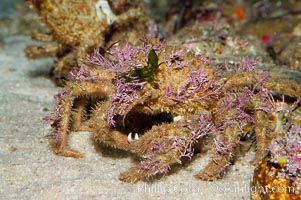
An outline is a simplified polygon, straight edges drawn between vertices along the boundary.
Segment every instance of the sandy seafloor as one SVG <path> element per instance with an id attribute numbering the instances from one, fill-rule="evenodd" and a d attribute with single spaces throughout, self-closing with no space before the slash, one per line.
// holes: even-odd
<path id="1" fill-rule="evenodd" d="M 51 59 L 34 60 L 27 60 L 24 56 L 23 50 L 26 44 L 34 43 L 27 38 L 20 35 L 4 39 L 4 44 L 0 49 L 0 162 L 0 199 L 136 199 L 202 199 L 206 200 L 249 199 L 249 182 L 252 176 L 254 167 L 248 163 L 253 157 L 255 153 L 250 153 L 238 160 L 235 165 L 231 167 L 227 175 L 221 180 L 214 182 L 204 182 L 193 177 L 199 170 L 203 168 L 208 160 L 208 156 L 204 154 L 197 154 L 191 162 L 181 167 L 177 167 L 170 175 L 150 182 L 140 182 L 134 185 L 124 183 L 118 180 L 118 175 L 129 168 L 133 163 L 133 156 L 116 150 L 101 151 L 91 140 L 91 134 L 87 132 L 70 133 L 70 146 L 84 153 L 85 157 L 81 159 L 65 158 L 54 155 L 49 148 L 47 137 L 49 133 L 49 125 L 41 120 L 47 113 L 45 109 L 52 109 L 53 95 L 61 89 L 55 85 L 48 76 L 52 63 Z"/>

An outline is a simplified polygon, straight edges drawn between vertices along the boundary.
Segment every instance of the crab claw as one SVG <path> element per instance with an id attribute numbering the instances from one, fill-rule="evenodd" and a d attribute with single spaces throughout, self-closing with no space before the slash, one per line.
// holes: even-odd
<path id="1" fill-rule="evenodd" d="M 132 132 L 130 132 L 127 137 L 128 143 L 131 143 L 133 140 L 132 136 Z M 138 133 L 135 133 L 134 138 L 134 140 L 137 140 L 135 141 L 139 140 L 139 136 Z"/>
<path id="2" fill-rule="evenodd" d="M 139 136 L 138 133 L 135 133 L 134 141 L 135 140 L 139 140 Z"/>
<path id="3" fill-rule="evenodd" d="M 128 135 L 127 139 L 129 144 L 130 143 L 133 141 L 132 137 L 132 133 L 131 131 Z"/>

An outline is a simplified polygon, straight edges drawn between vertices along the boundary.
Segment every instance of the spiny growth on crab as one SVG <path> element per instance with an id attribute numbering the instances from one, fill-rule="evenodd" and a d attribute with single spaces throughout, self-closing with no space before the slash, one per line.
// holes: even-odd
<path id="1" fill-rule="evenodd" d="M 133 152 L 142 157 L 141 162 L 120 175 L 120 180 L 133 183 L 139 180 L 158 174 L 166 174 L 174 163 L 180 163 L 183 157 L 192 157 L 195 153 L 195 149 L 202 149 L 202 140 L 209 140 L 212 145 L 212 159 L 209 164 L 195 176 L 204 180 L 213 180 L 222 176 L 227 168 L 234 159 L 235 149 L 239 146 L 240 138 L 247 132 L 254 132 L 257 144 L 257 153 L 253 163 L 257 164 L 266 153 L 267 146 L 279 128 L 277 126 L 281 121 L 278 114 L 279 106 L 272 93 L 289 95 L 292 99 L 301 97 L 301 87 L 294 83 L 285 83 L 270 73 L 256 69 L 256 61 L 244 57 L 240 62 L 229 67 L 221 73 L 210 64 L 210 60 L 200 55 L 195 55 L 188 53 L 184 49 L 168 46 L 164 43 L 149 40 L 138 46 L 127 44 L 123 46 L 116 44 L 103 54 L 97 50 L 87 57 L 81 68 L 72 73 L 66 88 L 70 93 L 63 99 L 57 102 L 56 112 L 58 117 L 47 117 L 52 121 L 53 133 L 52 147 L 57 154 L 65 156 L 80 157 L 79 153 L 68 148 L 67 137 L 70 128 L 77 130 L 83 129 L 92 131 L 95 139 L 101 143 L 117 148 Z M 84 121 L 85 111 L 91 113 Z"/>

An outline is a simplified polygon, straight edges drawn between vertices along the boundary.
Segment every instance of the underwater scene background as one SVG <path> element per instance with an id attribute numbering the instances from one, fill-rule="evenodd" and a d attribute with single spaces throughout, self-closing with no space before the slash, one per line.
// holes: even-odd
<path id="1" fill-rule="evenodd" d="M 0 67 L 1 73 L 0 86 L 0 158 L 0 196 L 6 199 L 155 199 L 301 199 L 301 17 L 301 2 L 296 0 L 209 1 L 193 0 L 143 0 L 19 0 L 13 1 L 3 0 L 0 4 Z"/>

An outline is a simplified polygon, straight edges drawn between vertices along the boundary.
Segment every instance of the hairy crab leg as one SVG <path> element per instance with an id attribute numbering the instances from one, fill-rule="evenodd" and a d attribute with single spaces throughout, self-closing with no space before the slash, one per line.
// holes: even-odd
<path id="1" fill-rule="evenodd" d="M 254 121 L 256 140 L 256 144 L 257 142 L 256 148 L 257 146 L 256 154 L 254 158 L 250 163 L 253 165 L 257 165 L 267 153 L 267 144 L 268 140 L 267 135 L 269 131 L 269 128 L 267 124 L 269 123 L 268 115 L 263 111 L 259 110 L 256 110 L 254 114 Z"/>
<path id="2" fill-rule="evenodd" d="M 133 9 L 130 9 L 124 13 L 123 13 L 119 15 L 118 16 L 115 21 L 116 24 L 122 24 L 126 23 L 135 19 L 139 20 L 140 17 L 143 16 L 143 11 L 142 13 L 141 9 L 135 8 L 131 8 Z"/>
<path id="3" fill-rule="evenodd" d="M 111 92 L 112 92 L 110 88 L 112 87 L 108 86 L 105 86 L 110 84 L 110 82 L 108 81 L 104 81 L 100 83 L 99 82 L 95 83 L 91 82 L 67 82 L 66 87 L 69 88 L 70 91 L 72 91 L 72 95 L 76 97 L 82 96 L 84 97 L 93 96 L 100 97 L 104 97 Z"/>
<path id="4" fill-rule="evenodd" d="M 83 156 L 82 154 L 75 150 L 70 149 L 67 144 L 69 127 L 70 118 L 72 106 L 71 100 L 71 96 L 70 92 L 64 91 L 63 92 L 58 94 L 56 97 L 56 110 L 54 116 L 55 114 L 56 119 L 54 119 L 52 125 L 51 144 L 52 150 L 53 150 L 55 154 L 66 157 L 70 157 L 79 158 Z"/>
<path id="5" fill-rule="evenodd" d="M 182 126 L 177 123 L 172 123 L 170 124 L 163 124 L 159 126 L 154 126 L 153 128 L 142 135 L 139 140 L 134 141 L 131 145 L 130 150 L 146 158 L 147 159 L 142 160 L 141 163 L 134 166 L 127 170 L 127 171 L 120 174 L 119 179 L 125 182 L 131 183 L 135 183 L 140 180 L 157 174 L 162 174 L 164 175 L 168 173 L 171 164 L 176 163 L 181 163 L 180 157 L 185 156 L 193 156 L 184 154 L 189 151 L 192 155 L 189 148 L 192 143 L 189 139 L 190 135 L 190 130 L 186 127 Z"/>
<path id="6" fill-rule="evenodd" d="M 239 136 L 241 132 L 240 128 L 236 125 L 231 125 L 223 130 L 223 131 L 219 136 L 214 142 L 214 154 L 212 159 L 203 170 L 196 175 L 196 178 L 207 181 L 213 181 L 217 179 L 222 177 L 225 172 L 226 168 L 230 165 L 230 162 L 233 156 L 233 154 L 231 153 L 236 146 L 239 142 Z"/>
<path id="7" fill-rule="evenodd" d="M 87 97 L 83 96 L 80 96 L 74 100 L 74 110 L 72 113 L 73 118 L 72 116 L 73 121 L 72 126 L 72 130 L 77 131 L 91 131 L 91 129 L 88 125 L 83 123 L 83 120 L 86 112 L 86 108 L 88 101 Z"/>
<path id="8" fill-rule="evenodd" d="M 127 135 L 120 132 L 112 128 L 108 127 L 106 119 L 106 113 L 110 105 L 110 101 L 103 101 L 105 102 L 98 103 L 94 110 L 90 121 L 94 134 L 94 139 L 97 141 L 115 148 L 117 148 L 125 150 L 129 150 L 129 144 L 127 139 Z"/>
<path id="9" fill-rule="evenodd" d="M 41 46 L 29 45 L 24 50 L 27 57 L 33 59 L 50 56 L 52 56 L 57 53 L 62 51 L 66 48 L 64 46 L 56 43 L 49 43 Z"/>
<path id="10" fill-rule="evenodd" d="M 67 157 L 72 157 L 79 158 L 84 156 L 77 151 L 70 149 L 67 142 L 71 119 L 72 119 L 72 108 L 73 110 L 72 100 L 75 96 L 75 102 L 76 106 L 79 106 L 79 111 L 75 116 L 75 120 L 79 120 L 81 123 L 83 114 L 84 108 L 83 108 L 86 102 L 84 98 L 88 98 L 83 95 L 98 95 L 99 97 L 106 96 L 110 90 L 109 87 L 105 87 L 98 83 L 88 82 L 79 83 L 73 82 L 68 82 L 67 86 L 68 90 L 64 90 L 55 96 L 56 104 L 55 112 L 44 119 L 52 121 L 51 128 L 52 126 L 51 141 L 51 145 L 54 152 L 59 155 Z M 89 93 L 86 92 L 89 91 Z"/>
<path id="11" fill-rule="evenodd" d="M 128 138 L 127 135 L 123 134 L 120 132 L 116 130 L 111 129 L 106 127 L 103 127 L 103 129 L 99 129 L 98 131 L 94 133 L 94 140 L 96 140 L 98 142 L 111 146 L 111 147 L 116 148 L 123 150 L 129 150 L 130 148 L 130 144 L 127 139 Z"/>
<path id="12" fill-rule="evenodd" d="M 36 30 L 35 30 L 30 33 L 31 39 L 36 40 L 42 42 L 50 42 L 54 41 L 54 40 L 53 36 L 49 34 L 45 34 L 40 32 Z"/>
<path id="13" fill-rule="evenodd" d="M 63 57 L 58 60 L 54 65 L 54 73 L 55 77 L 61 78 L 66 77 L 69 73 L 71 69 L 72 68 L 71 63 L 74 63 L 74 66 L 76 66 L 75 54 L 74 50 L 73 50 Z"/>
<path id="14" fill-rule="evenodd" d="M 283 80 L 282 80 L 277 76 L 272 74 L 271 76 L 266 78 L 266 80 L 260 80 L 264 75 L 259 73 L 241 72 L 242 73 L 238 73 L 234 76 L 228 78 L 226 83 L 225 86 L 226 91 L 231 91 L 232 88 L 253 87 L 258 84 L 262 84 L 263 87 L 268 89 L 268 90 L 292 97 L 301 98 L 301 89 L 300 85 L 293 81 Z"/>

